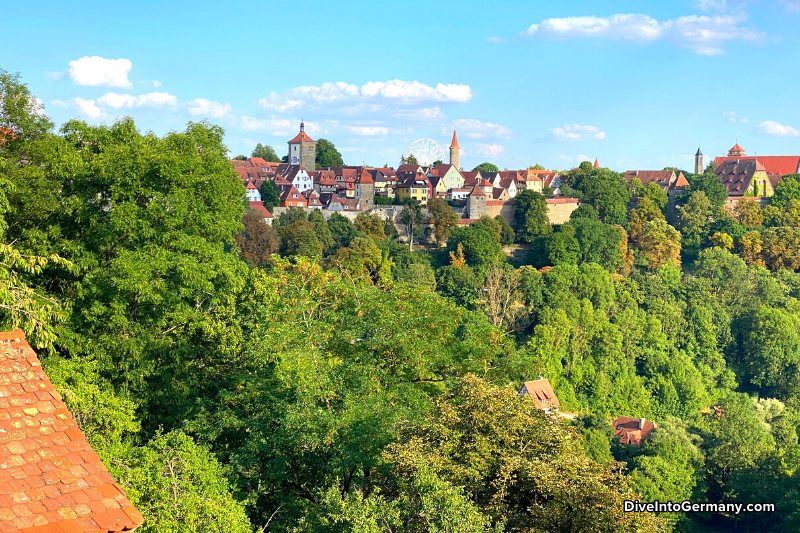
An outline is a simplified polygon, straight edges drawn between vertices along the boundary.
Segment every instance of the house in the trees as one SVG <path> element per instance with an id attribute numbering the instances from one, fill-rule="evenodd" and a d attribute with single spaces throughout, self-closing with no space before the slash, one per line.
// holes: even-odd
<path id="1" fill-rule="evenodd" d="M 554 409 L 560 408 L 560 403 L 548 379 L 540 377 L 536 380 L 525 382 L 519 391 L 519 396 L 529 398 L 533 401 L 536 408 L 549 413 Z"/>
<path id="2" fill-rule="evenodd" d="M 259 190 L 253 182 L 249 181 L 246 186 L 246 192 L 247 198 L 249 202 L 258 202 L 262 200 L 261 195 Z"/>
<path id="3" fill-rule="evenodd" d="M 725 159 L 714 171 L 726 189 L 730 200 L 736 200 L 745 197 L 770 197 L 774 195 L 774 185 L 780 180 L 781 176 L 769 174 L 764 166 L 758 159 Z"/>
<path id="4" fill-rule="evenodd" d="M 420 172 L 416 173 L 409 173 L 402 178 L 402 182 L 397 185 L 396 190 L 396 194 L 400 199 L 409 198 L 415 199 L 421 204 L 425 205 L 431 197 L 431 188 L 430 181 L 424 173 Z"/>
<path id="5" fill-rule="evenodd" d="M 37 355 L 28 344 L 22 331 L 0 332 L 0 532 L 59 533 L 103 533 L 135 530 L 144 522 L 142 518 L 92 448 L 58 392 L 43 370 Z"/>
<path id="6" fill-rule="evenodd" d="M 294 186 L 290 186 L 280 195 L 280 207 L 307 207 L 307 201 L 300 191 L 297 190 Z"/>
<path id="7" fill-rule="evenodd" d="M 429 178 L 438 178 L 445 192 L 450 189 L 457 188 L 462 188 L 464 185 L 464 178 L 456 166 L 449 164 L 440 164 L 428 170 L 427 174 Z"/>
<path id="8" fill-rule="evenodd" d="M 276 175 L 280 176 L 292 184 L 299 192 L 303 192 L 314 187 L 311 177 L 302 165 L 289 165 L 284 163 L 276 167 Z"/>
<path id="9" fill-rule="evenodd" d="M 618 416 L 613 422 L 615 435 L 620 437 L 620 444 L 639 446 L 644 439 L 654 430 L 658 428 L 657 424 L 644 418 L 634 418 L 626 416 Z"/>
<path id="10" fill-rule="evenodd" d="M 249 208 L 256 211 L 263 216 L 265 222 L 271 225 L 272 224 L 273 216 L 266 208 L 263 203 L 259 201 L 260 202 L 249 202 Z"/>
<path id="11" fill-rule="evenodd" d="M 320 199 L 320 195 L 313 189 L 310 189 L 301 194 L 305 197 L 306 201 L 306 207 L 310 209 L 318 209 L 320 210 L 324 207 Z"/>

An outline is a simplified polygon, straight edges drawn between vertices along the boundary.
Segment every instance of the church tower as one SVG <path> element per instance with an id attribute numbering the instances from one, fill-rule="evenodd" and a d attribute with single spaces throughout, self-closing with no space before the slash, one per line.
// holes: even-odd
<path id="1" fill-rule="evenodd" d="M 456 170 L 460 170 L 460 148 L 457 140 L 456 131 L 454 130 L 452 142 L 449 148 L 450 156 L 450 164 L 454 166 Z"/>
<path id="2" fill-rule="evenodd" d="M 699 146 L 695 156 L 695 163 L 694 174 L 704 174 L 704 160 L 703 155 Z"/>
<path id="3" fill-rule="evenodd" d="M 288 161 L 290 165 L 302 165 L 306 171 L 311 171 L 315 170 L 316 151 L 316 142 L 307 135 L 304 130 L 304 123 L 301 119 L 300 128 L 300 133 L 287 143 L 289 146 Z"/>

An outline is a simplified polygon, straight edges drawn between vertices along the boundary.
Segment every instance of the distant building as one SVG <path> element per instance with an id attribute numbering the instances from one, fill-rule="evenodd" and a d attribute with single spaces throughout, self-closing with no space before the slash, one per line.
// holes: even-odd
<path id="1" fill-rule="evenodd" d="M 252 200 L 249 204 L 250 209 L 254 210 L 260 213 L 264 219 L 268 224 L 272 224 L 273 216 L 265 207 L 262 202 L 252 202 Z"/>
<path id="2" fill-rule="evenodd" d="M 620 416 L 615 419 L 613 423 L 615 434 L 620 437 L 620 443 L 628 445 L 639 446 L 649 433 L 658 428 L 657 424 L 642 418 L 634 418 L 626 416 Z"/>
<path id="3" fill-rule="evenodd" d="M 316 142 L 307 135 L 304 130 L 304 124 L 301 120 L 300 127 L 300 133 L 288 142 L 289 148 L 288 159 L 289 165 L 299 165 L 303 166 L 305 170 L 312 171 L 316 170 Z"/>
<path id="4" fill-rule="evenodd" d="M 694 174 L 704 174 L 703 155 L 701 151 L 699 146 L 695 156 L 695 161 Z"/>
<path id="5" fill-rule="evenodd" d="M 261 195 L 259 190 L 253 182 L 248 182 L 246 186 L 246 194 L 249 202 L 258 202 L 262 200 Z"/>
<path id="6" fill-rule="evenodd" d="M 420 204 L 425 205 L 431 197 L 432 193 L 430 181 L 425 174 L 419 172 L 417 173 L 408 173 L 396 187 L 396 196 L 401 199 L 410 198 L 417 200 Z"/>
<path id="7" fill-rule="evenodd" d="M 800 156 L 746 156 L 745 150 L 737 143 L 734 147 L 729 150 L 727 157 L 718 157 L 714 160 L 717 166 L 722 165 L 724 161 L 737 160 L 757 160 L 761 163 L 768 174 L 776 175 L 781 177 L 789 174 L 800 173 Z"/>
<path id="8" fill-rule="evenodd" d="M 770 175 L 759 159 L 729 159 L 725 158 L 714 171 L 726 189 L 730 200 L 746 197 L 771 197 L 774 193 L 774 186 L 781 178 L 777 175 Z"/>
<path id="9" fill-rule="evenodd" d="M 528 381 L 524 383 L 519 392 L 519 397 L 530 397 L 533 401 L 536 408 L 549 413 L 551 409 L 560 407 L 560 403 L 555 394 L 549 381 L 540 376 L 537 380 Z"/>
<path id="10" fill-rule="evenodd" d="M 299 191 L 293 186 L 286 188 L 280 198 L 280 207 L 307 207 L 307 201 L 300 191 Z"/>
<path id="11" fill-rule="evenodd" d="M 679 177 L 673 170 L 628 170 L 624 175 L 624 179 L 630 183 L 634 178 L 638 178 L 643 186 L 652 182 L 656 184 L 663 190 L 669 191 L 680 179 L 685 180 L 681 172 Z"/>
<path id="12" fill-rule="evenodd" d="M 453 138 L 451 144 L 449 148 L 450 156 L 450 163 L 456 170 L 460 170 L 460 148 L 458 144 L 456 132 L 454 128 Z"/>

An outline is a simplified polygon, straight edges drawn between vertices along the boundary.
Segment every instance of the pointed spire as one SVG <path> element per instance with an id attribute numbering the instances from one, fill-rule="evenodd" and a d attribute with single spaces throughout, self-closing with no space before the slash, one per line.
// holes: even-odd
<path id="1" fill-rule="evenodd" d="M 453 137 L 452 142 L 450 148 L 459 148 L 459 147 L 457 139 L 456 130 L 454 129 Z"/>
<path id="2" fill-rule="evenodd" d="M 300 128 L 300 132 L 304 132 L 304 122 L 302 118 L 301 119 Z"/>
<path id="3" fill-rule="evenodd" d="M 696 156 L 701 156 L 703 155 L 700 149 L 700 146 L 698 146 L 698 149 L 695 155 Z"/>
<path id="4" fill-rule="evenodd" d="M 598 159 L 596 158 L 595 162 L 594 163 L 594 168 L 600 168 Z"/>

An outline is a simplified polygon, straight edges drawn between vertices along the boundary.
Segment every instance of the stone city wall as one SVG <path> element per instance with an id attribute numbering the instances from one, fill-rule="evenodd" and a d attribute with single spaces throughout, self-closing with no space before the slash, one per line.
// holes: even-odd
<path id="1" fill-rule="evenodd" d="M 548 217 L 551 224 L 558 225 L 568 222 L 571 214 L 580 204 L 580 200 L 575 198 L 550 198 L 546 200 L 548 208 Z M 515 214 L 516 202 L 514 199 L 506 201 L 490 200 L 486 202 L 486 215 L 493 217 L 500 215 L 511 225 L 516 226 Z"/>

